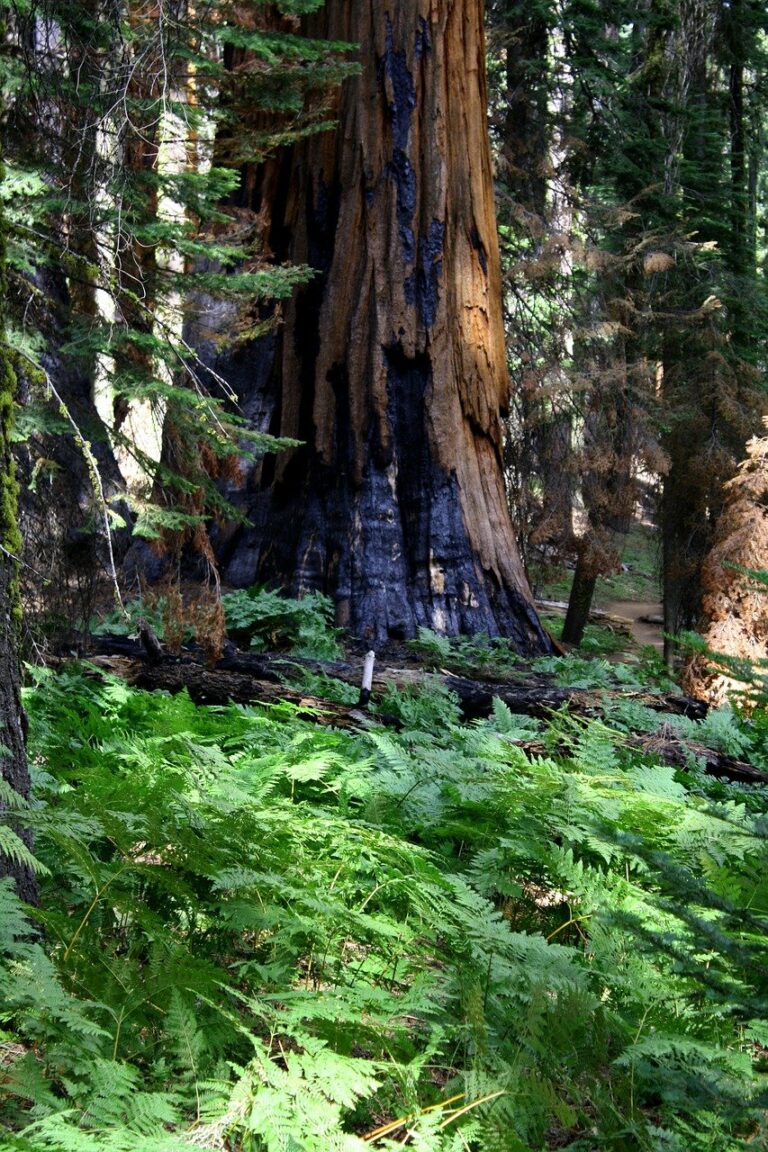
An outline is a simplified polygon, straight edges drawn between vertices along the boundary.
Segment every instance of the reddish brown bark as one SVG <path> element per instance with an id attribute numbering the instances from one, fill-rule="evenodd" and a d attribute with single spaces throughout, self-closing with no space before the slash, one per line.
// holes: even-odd
<path id="1" fill-rule="evenodd" d="M 360 43 L 361 74 L 340 89 L 337 131 L 303 141 L 251 175 L 239 206 L 259 213 L 274 258 L 310 264 L 317 277 L 288 304 L 280 330 L 244 352 L 217 360 L 238 390 L 243 408 L 260 427 L 305 441 L 305 447 L 264 464 L 240 498 L 255 525 L 248 530 L 219 538 L 227 578 L 236 584 L 271 578 L 295 591 L 320 587 L 335 595 L 338 622 L 369 638 L 411 636 L 420 625 L 451 633 L 486 631 L 511 635 L 521 650 L 544 651 L 549 646 L 535 614 L 508 518 L 502 474 L 501 414 L 507 403 L 508 380 L 501 312 L 501 284 L 486 115 L 483 15 L 481 0 L 405 0 L 397 4 L 332 0 L 310 22 L 313 35 Z"/>
<path id="2" fill-rule="evenodd" d="M 714 531 L 712 546 L 701 567 L 702 611 L 697 627 L 713 656 L 699 655 L 688 659 L 682 677 L 686 689 L 716 705 L 727 703 L 730 696 L 742 697 L 751 690 L 763 691 L 761 682 L 768 659 L 768 598 L 765 587 L 750 577 L 749 573 L 765 571 L 768 536 L 768 436 L 751 438 L 747 446 L 747 459 L 741 464 L 736 476 L 725 485 L 725 504 Z M 730 670 L 742 674 L 743 680 L 728 675 L 728 660 L 741 666 Z M 725 662 L 718 661 L 717 656 L 725 657 Z"/>

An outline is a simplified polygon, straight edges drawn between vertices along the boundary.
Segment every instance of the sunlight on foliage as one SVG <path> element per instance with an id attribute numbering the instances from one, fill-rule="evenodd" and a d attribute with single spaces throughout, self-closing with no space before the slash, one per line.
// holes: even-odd
<path id="1" fill-rule="evenodd" d="M 85 667 L 38 673 L 27 696 L 37 788 L 29 816 L 44 877 L 41 907 L 29 922 L 8 886 L 0 887 L 1 1119 L 9 1135 L 2 1148 L 159 1152 L 180 1148 L 350 1150 L 406 1144 L 422 1150 L 638 1149 L 650 1151 L 753 1148 L 765 1133 L 765 1020 L 768 1015 L 768 830 L 761 806 L 689 778 L 634 752 L 612 720 L 584 722 L 558 712 L 549 723 L 515 716 L 498 700 L 490 719 L 466 725 L 448 693 L 390 693 L 388 708 L 399 707 L 401 730 L 333 731 L 253 707 L 198 708 L 185 696 L 150 695 Z"/>

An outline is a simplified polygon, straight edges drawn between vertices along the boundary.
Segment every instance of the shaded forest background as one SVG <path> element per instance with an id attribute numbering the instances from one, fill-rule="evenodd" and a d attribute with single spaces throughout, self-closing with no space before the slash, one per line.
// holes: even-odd
<path id="1" fill-rule="evenodd" d="M 409 138 L 412 107 L 421 107 L 388 16 L 376 32 L 360 16 L 340 19 L 329 5 L 302 28 L 287 6 L 129 7 L 125 11 L 94 5 L 9 9 L 5 52 L 10 337 L 24 407 L 20 430 L 30 619 L 41 611 L 77 628 L 88 617 L 87 605 L 51 604 L 51 588 L 65 599 L 94 594 L 96 566 L 150 578 L 195 570 L 243 586 L 261 579 L 299 593 L 316 587 L 336 598 L 338 621 L 385 638 L 443 622 L 449 632 L 515 629 L 520 609 L 501 609 L 494 599 L 475 619 L 460 599 L 486 596 L 470 575 L 466 557 L 479 548 L 484 568 L 501 545 L 483 537 L 480 525 L 505 540 L 498 509 L 476 503 L 462 511 L 472 540 L 466 547 L 448 525 L 458 497 L 433 473 L 441 453 L 460 494 L 481 483 L 461 474 L 467 447 L 447 448 L 451 427 L 474 418 L 437 405 L 431 379 L 446 390 L 450 369 L 429 334 L 438 300 L 458 314 L 441 269 L 444 212 L 420 190 L 412 256 L 404 214 L 417 188 L 430 188 L 424 146 Z M 577 563 L 565 638 L 578 642 L 597 579 L 619 565 L 623 540 L 637 511 L 658 525 L 665 630 L 667 636 L 727 619 L 717 636 L 729 649 L 758 644 L 764 634 L 759 600 L 722 563 L 759 567 L 760 501 L 726 496 L 750 440 L 761 435 L 765 368 L 764 197 L 764 15 L 760 3 L 614 5 L 489 4 L 488 25 L 489 117 L 493 144 L 507 358 L 511 379 L 503 467 L 518 547 L 530 581 L 550 562 Z M 340 93 L 377 80 L 359 75 L 358 51 L 339 42 L 361 37 L 364 58 L 382 68 L 391 124 L 375 120 L 365 129 L 373 153 L 376 137 L 394 133 L 386 181 L 398 203 L 365 223 L 349 208 L 302 236 L 301 211 L 317 212 L 323 185 L 362 177 L 328 168 L 334 147 L 332 117 L 348 116 Z M 358 272 L 334 270 L 342 243 L 347 253 L 383 247 L 390 284 L 403 284 L 404 304 L 391 289 L 386 324 L 410 314 L 407 299 L 413 277 L 415 335 L 387 345 L 384 368 L 365 360 L 365 341 L 375 336 L 370 304 L 350 313 L 333 276 L 352 284 Z M 403 573 L 405 600 L 435 599 L 434 586 L 457 581 L 442 606 L 401 618 L 374 592 L 350 593 L 356 562 L 375 585 L 378 571 L 392 567 L 385 532 L 340 544 L 340 521 L 401 520 L 402 542 L 417 575 Z M 379 449 L 366 440 L 372 420 L 388 419 L 390 437 L 402 441 L 394 509 L 386 511 L 386 435 Z M 411 396 L 401 410 L 360 410 L 358 378 L 384 372 L 386 395 Z M 426 402 L 439 444 L 416 432 L 408 405 Z M 316 172 L 305 210 L 296 191 L 299 171 Z M 265 454 L 268 434 L 307 446 Z M 519 567 L 496 583 L 525 587 Z M 382 456 L 382 481 L 361 481 Z M 733 542 L 746 521 L 752 551 Z M 384 37 L 367 58 L 365 37 Z M 397 217 L 402 253 L 387 220 Z M 291 540 L 287 522 L 304 522 Z"/>

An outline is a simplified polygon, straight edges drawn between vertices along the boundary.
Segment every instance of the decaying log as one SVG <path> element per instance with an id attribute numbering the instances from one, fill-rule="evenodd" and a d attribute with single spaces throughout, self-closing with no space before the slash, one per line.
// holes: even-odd
<path id="1" fill-rule="evenodd" d="M 583 689 L 557 686 L 539 676 L 526 677 L 525 683 L 499 683 L 474 681 L 458 676 L 449 675 L 441 677 L 441 683 L 457 695 L 464 715 L 468 718 L 486 717 L 491 711 L 493 698 L 498 697 L 514 712 L 542 718 L 566 704 L 575 712 L 588 714 L 601 712 L 608 701 L 631 699 L 656 711 L 702 720 L 707 714 L 707 706 L 690 697 L 669 694 L 661 695 L 605 689 Z"/>
<path id="2" fill-rule="evenodd" d="M 376 724 L 397 724 L 393 719 L 355 706 L 342 705 L 290 687 L 284 680 L 296 667 L 324 671 L 354 685 L 359 683 L 360 669 L 356 664 L 341 662 L 329 664 L 292 657 L 246 653 L 231 649 L 215 668 L 207 668 L 187 653 L 178 658 L 166 656 L 159 662 L 149 659 L 139 643 L 118 639 L 114 645 L 121 653 L 116 656 L 97 655 L 92 662 L 143 689 L 178 692 L 186 689 L 193 700 L 201 704 L 278 704 L 285 701 L 297 707 L 301 716 L 316 723 L 357 729 Z M 404 688 L 432 680 L 450 689 L 457 696 L 464 718 L 483 718 L 491 714 L 494 696 L 500 698 L 514 712 L 543 718 L 567 702 L 572 712 L 583 715 L 600 714 L 608 700 L 631 699 L 664 713 L 704 718 L 707 705 L 685 696 L 556 687 L 540 676 L 530 677 L 526 683 L 479 682 L 445 673 L 431 675 L 415 669 L 384 668 L 373 681 L 374 693 L 393 683 Z M 685 770 L 697 758 L 707 774 L 740 783 L 768 784 L 768 775 L 733 757 L 715 751 L 666 731 L 658 735 L 629 735 L 624 744 Z M 544 753 L 543 746 L 522 744 L 527 751 Z M 111 647 L 108 639 L 102 638 L 101 649 Z"/>
<path id="3" fill-rule="evenodd" d="M 207 668 L 189 660 L 165 660 L 161 663 L 126 655 L 114 656 L 98 655 L 90 659 L 90 663 L 125 680 L 134 687 L 152 691 L 166 691 L 173 694 L 186 690 L 194 703 L 206 705 L 223 705 L 231 703 L 276 705 L 287 703 L 296 706 L 301 717 L 322 724 L 340 727 L 361 727 L 366 720 L 366 714 L 360 710 L 290 688 L 275 677 L 271 680 L 260 680 L 249 674 Z"/>
<path id="4" fill-rule="evenodd" d="M 215 670 L 242 673 L 268 682 L 281 683 L 299 668 L 357 683 L 362 665 L 344 661 L 325 661 L 274 653 L 260 653 L 238 649 L 234 644 L 226 642 L 222 655 L 216 663 Z M 87 650 L 101 656 L 123 656 L 137 660 L 146 659 L 147 653 L 143 639 L 107 634 L 88 638 Z M 167 663 L 180 662 L 204 665 L 207 660 L 204 651 L 193 646 L 185 649 L 177 656 L 161 649 L 161 659 Z"/>
<path id="5" fill-rule="evenodd" d="M 733 782 L 754 785 L 768 785 L 768 773 L 763 772 L 729 755 L 717 752 L 694 742 L 680 738 L 662 738 L 649 734 L 638 734 L 623 737 L 622 745 L 667 764 L 688 771 L 697 759 L 706 774 Z M 564 746 L 555 749 L 539 741 L 520 741 L 518 746 L 531 756 L 548 757 L 567 754 L 568 750 Z"/>
<path id="6" fill-rule="evenodd" d="M 613 689 L 586 689 L 555 686 L 551 680 L 536 673 L 523 673 L 517 680 L 474 680 L 442 671 L 432 677 L 457 696 L 464 716 L 469 719 L 481 718 L 490 714 L 493 698 L 498 696 L 514 713 L 543 718 L 566 703 L 574 712 L 589 714 L 601 712 L 610 700 L 633 700 L 661 713 L 686 716 L 692 719 L 703 719 L 707 715 L 708 705 L 689 696 Z M 388 683 L 403 688 L 423 682 L 426 674 L 419 670 L 386 668 L 374 682 L 374 689 L 381 691 Z"/>
<path id="7" fill-rule="evenodd" d="M 729 781 L 747 784 L 768 784 L 768 774 L 730 755 L 717 752 L 692 740 L 643 734 L 630 736 L 627 742 L 629 746 L 654 756 L 665 763 L 685 769 L 689 768 L 692 759 L 697 760 L 701 763 L 706 774 L 725 779 Z"/>
<path id="8" fill-rule="evenodd" d="M 388 684 L 403 688 L 420 684 L 429 677 L 457 695 L 465 718 L 479 718 L 490 714 L 493 698 L 498 696 L 515 713 L 543 717 L 567 703 L 573 711 L 585 714 L 601 712 L 607 701 L 632 699 L 659 712 L 686 716 L 692 719 L 704 719 L 709 708 L 706 704 L 691 697 L 672 694 L 659 695 L 648 692 L 633 692 L 605 689 L 583 689 L 557 686 L 544 676 L 522 668 L 515 678 L 475 680 L 445 672 L 427 673 L 422 669 L 385 667 L 376 673 L 372 686 L 374 693 L 384 691 Z M 215 667 L 215 672 L 248 677 L 260 682 L 283 684 L 300 669 L 331 676 L 358 687 L 362 676 L 363 662 L 327 662 L 285 655 L 244 652 L 229 644 Z M 102 636 L 94 639 L 94 648 L 100 655 L 123 655 L 141 661 L 146 661 L 146 654 L 141 644 L 123 637 Z M 185 650 L 179 658 L 169 657 L 156 667 L 169 668 L 203 664 L 203 654 Z M 221 703 L 229 699 L 248 703 L 245 698 L 226 695 L 227 678 L 221 682 L 220 699 L 210 699 L 208 703 Z"/>

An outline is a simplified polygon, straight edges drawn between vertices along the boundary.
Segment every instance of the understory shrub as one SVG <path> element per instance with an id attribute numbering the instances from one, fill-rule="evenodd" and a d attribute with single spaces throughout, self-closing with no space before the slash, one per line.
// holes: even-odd
<path id="1" fill-rule="evenodd" d="M 299 600 L 286 598 L 278 593 L 259 586 L 226 593 L 222 597 L 228 634 L 238 643 L 247 642 L 251 648 L 259 651 L 287 647 L 295 654 L 324 659 L 335 659 L 340 653 L 336 631 L 333 627 L 333 604 L 330 598 L 318 592 L 309 593 Z"/>
<path id="2" fill-rule="evenodd" d="M 330 598 L 319 593 L 310 593 L 298 600 L 285 597 L 281 593 L 258 586 L 222 593 L 221 604 L 227 636 L 236 643 L 257 650 L 290 650 L 294 655 L 333 660 L 340 655 L 337 630 L 333 626 L 333 604 Z M 196 641 L 203 647 L 205 638 L 195 626 L 200 604 L 205 604 L 209 614 L 216 597 L 200 597 L 197 604 L 185 602 L 175 586 L 166 596 L 159 590 L 142 598 L 127 602 L 122 610 L 112 612 L 102 619 L 91 621 L 89 631 L 94 635 L 137 636 L 142 623 L 148 624 L 159 638 L 177 649 L 181 644 Z"/>
<path id="3" fill-rule="evenodd" d="M 139 692 L 84 666 L 39 673 L 27 695 L 36 789 L 27 816 L 41 868 L 41 908 L 24 911 L 7 885 L 0 890 L 0 1110 L 1 1148 L 149 1152 L 194 1148 L 270 1152 L 412 1146 L 423 1152 L 499 1152 L 748 1149 L 766 1140 L 768 829 L 764 804 L 680 774 L 630 749 L 612 720 L 583 722 L 560 712 L 547 723 L 513 715 L 499 700 L 490 719 L 465 725 L 450 695 L 433 691 L 394 699 L 403 729 L 333 730 L 301 720 L 289 708 L 197 707 L 186 697 Z"/>

